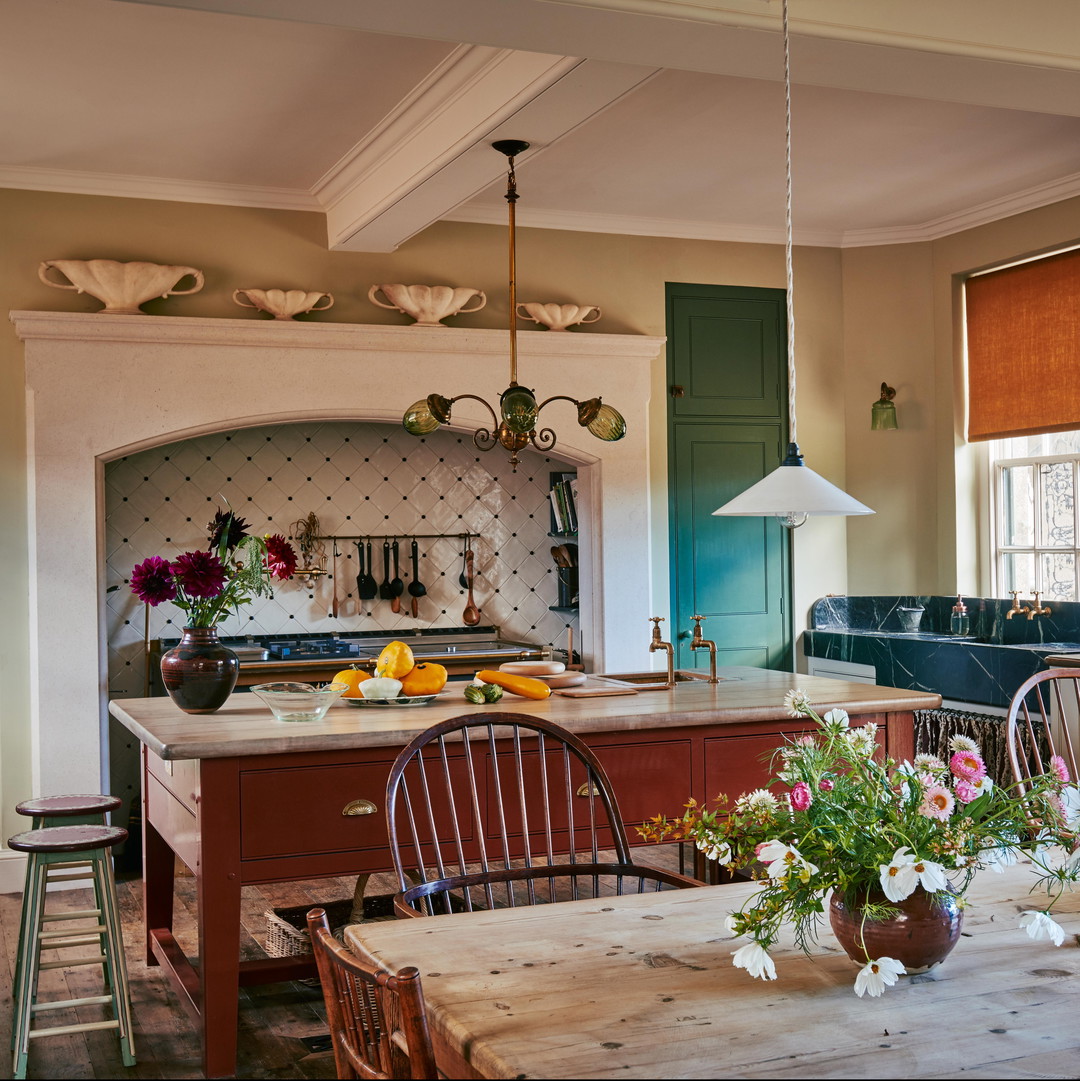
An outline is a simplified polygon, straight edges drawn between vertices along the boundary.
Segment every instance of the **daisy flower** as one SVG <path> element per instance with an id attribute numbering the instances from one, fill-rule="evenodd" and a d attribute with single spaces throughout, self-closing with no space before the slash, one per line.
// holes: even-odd
<path id="1" fill-rule="evenodd" d="M 931 754 L 923 753 L 915 756 L 913 764 L 917 771 L 933 774 L 940 774 L 946 771 L 945 763 L 939 758 Z"/>
<path id="2" fill-rule="evenodd" d="M 791 716 L 796 717 L 804 715 L 809 708 L 809 697 L 806 691 L 793 689 L 786 692 L 783 702 L 785 708 Z"/>
<path id="3" fill-rule="evenodd" d="M 1021 913 L 1020 926 L 1025 929 L 1030 937 L 1036 941 L 1046 937 L 1056 946 L 1060 946 L 1064 940 L 1065 934 L 1064 929 L 1051 918 L 1050 914 L 1040 911 L 1028 910 Z"/>
<path id="4" fill-rule="evenodd" d="M 954 776 L 969 781 L 977 780 L 986 775 L 986 767 L 984 761 L 978 754 L 967 751 L 958 751 L 950 757 L 949 767 Z"/>
<path id="5" fill-rule="evenodd" d="M 877 724 L 870 723 L 859 728 L 850 730 L 845 733 L 845 738 L 852 750 L 864 756 L 871 756 L 876 749 L 876 742 Z"/>
<path id="6" fill-rule="evenodd" d="M 758 789 L 742 796 L 736 801 L 736 810 L 761 814 L 774 812 L 779 809 L 779 802 L 773 794 L 765 789 Z"/>
<path id="7" fill-rule="evenodd" d="M 919 814 L 928 818 L 933 818 L 943 821 L 948 819 L 955 806 L 955 801 L 951 792 L 941 784 L 932 784 L 925 789 L 922 800 L 918 809 Z"/>
<path id="8" fill-rule="evenodd" d="M 860 998 L 867 994 L 874 998 L 882 995 L 886 987 L 895 984 L 899 976 L 906 974 L 906 968 L 898 961 L 890 957 L 882 957 L 866 964 L 857 975 L 855 983 L 855 992 Z"/>
<path id="9" fill-rule="evenodd" d="M 979 745 L 973 740 L 967 736 L 958 734 L 950 738 L 949 743 L 950 750 L 955 753 L 960 752 L 965 752 L 980 755 L 981 751 Z"/>
<path id="10" fill-rule="evenodd" d="M 742 947 L 734 953 L 733 958 L 734 967 L 746 969 L 751 976 L 762 979 L 769 980 L 776 979 L 776 973 L 775 964 L 765 949 L 754 941 Z"/>

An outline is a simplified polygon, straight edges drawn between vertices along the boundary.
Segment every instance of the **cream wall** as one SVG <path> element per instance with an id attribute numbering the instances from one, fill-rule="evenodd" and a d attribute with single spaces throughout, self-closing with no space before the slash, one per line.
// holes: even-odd
<path id="1" fill-rule="evenodd" d="M 202 294 L 146 304 L 152 314 L 235 318 L 246 315 L 230 301 L 234 287 L 325 288 L 336 295 L 336 307 L 316 321 L 403 324 L 406 319 L 368 303 L 367 286 L 378 281 L 468 284 L 486 290 L 490 299 L 484 311 L 454 320 L 457 326 L 502 328 L 506 325 L 506 233 L 501 227 L 447 223 L 429 229 L 392 254 L 328 252 L 322 216 L 316 214 L 7 190 L 0 190 L 0 290 L 5 310 L 95 311 L 99 304 L 90 298 L 52 289 L 37 281 L 36 266 L 44 258 L 143 259 L 196 266 L 207 274 Z M 777 287 L 784 285 L 782 247 L 531 230 L 524 199 L 519 211 L 519 295 L 523 300 L 595 302 L 604 310 L 599 332 L 664 335 L 664 282 L 671 281 Z M 0 339 L 0 408 L 4 409 L 0 454 L 0 560 L 7 571 L 0 583 L 0 601 L 7 616 L 0 633 L 0 804 L 6 836 L 21 826 L 9 808 L 29 794 L 28 700 L 25 406 L 21 344 L 6 321 Z M 796 249 L 800 442 L 815 470 L 844 484 L 844 387 L 841 253 L 827 249 Z M 797 531 L 797 567 L 815 570 L 796 574 L 796 613 L 803 613 L 816 595 L 847 590 L 844 523 L 821 520 Z M 662 363 L 654 371 L 650 433 L 653 550 L 667 552 L 665 375 Z M 137 411 L 148 397 L 168 392 L 168 372 L 147 369 L 138 385 L 116 387 Z M 351 386 L 328 384 L 325 391 L 338 409 L 349 407 Z M 653 569 L 655 594 L 667 595 L 667 559 L 658 559 Z M 412 386 L 405 375 L 398 409 L 429 388 Z M 618 386 L 574 388 L 582 394 L 599 392 L 618 406 Z M 58 643 L 57 678 L 63 678 L 63 653 Z"/>

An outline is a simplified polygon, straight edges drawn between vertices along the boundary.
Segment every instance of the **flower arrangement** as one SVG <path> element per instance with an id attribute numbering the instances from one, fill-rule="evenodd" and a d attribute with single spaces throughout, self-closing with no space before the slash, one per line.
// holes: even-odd
<path id="1" fill-rule="evenodd" d="M 248 535 L 249 524 L 231 511 L 218 511 L 208 526 L 207 549 L 184 552 L 171 561 L 153 555 L 133 567 L 130 589 L 141 601 L 155 607 L 165 601 L 172 602 L 185 613 L 187 627 L 213 627 L 230 611 L 258 596 L 272 596 L 272 581 L 290 578 L 297 566 L 296 553 L 286 538 L 280 534 L 261 536 Z"/>
<path id="2" fill-rule="evenodd" d="M 793 923 L 797 944 L 808 953 L 830 890 L 875 921 L 896 915 L 896 905 L 920 889 L 931 895 L 947 890 L 961 897 L 978 868 L 1000 871 L 1022 855 L 1029 859 L 1048 895 L 1046 907 L 1022 913 L 1021 924 L 1033 939 L 1046 937 L 1059 946 L 1065 934 L 1049 912 L 1066 887 L 1080 878 L 1080 794 L 1060 756 L 1052 759 L 1050 773 L 1032 779 L 1025 792 L 992 783 L 976 742 L 962 736 L 953 737 L 949 763 L 927 754 L 901 764 L 877 756 L 877 725 L 850 728 L 847 712 L 836 708 L 818 717 L 803 691 L 792 690 L 784 698 L 791 716 L 811 718 L 818 731 L 789 740 L 772 755 L 779 772 L 769 786 L 740 796 L 731 807 L 722 795 L 714 811 L 689 801 L 685 815 L 673 821 L 657 815 L 638 830 L 649 841 L 691 840 L 707 857 L 733 869 L 746 869 L 762 888 L 726 920 L 729 932 L 750 939 L 734 953 L 733 964 L 760 979 L 776 979 L 776 966 L 769 952 L 785 922 Z M 871 957 L 864 945 L 865 960 L 855 980 L 855 994 L 878 996 L 905 971 L 904 964 L 892 957 Z M 1049 863 L 1051 848 L 1064 849 L 1065 859 L 1055 868 Z"/>

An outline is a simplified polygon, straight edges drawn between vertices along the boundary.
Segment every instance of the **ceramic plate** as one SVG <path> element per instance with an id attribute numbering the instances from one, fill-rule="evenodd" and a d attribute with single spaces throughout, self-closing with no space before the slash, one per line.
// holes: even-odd
<path id="1" fill-rule="evenodd" d="M 396 707 L 403 708 L 427 705 L 439 697 L 439 693 L 427 695 L 415 696 L 400 696 L 394 699 L 380 699 L 342 698 L 341 700 L 354 707 Z"/>

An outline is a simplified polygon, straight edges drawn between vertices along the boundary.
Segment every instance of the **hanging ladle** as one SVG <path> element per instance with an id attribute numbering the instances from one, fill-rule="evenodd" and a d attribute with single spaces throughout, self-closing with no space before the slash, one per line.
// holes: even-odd
<path id="1" fill-rule="evenodd" d="M 475 604 L 473 596 L 474 556 L 471 547 L 467 547 L 464 553 L 467 595 L 467 603 L 463 613 L 463 622 L 469 626 L 478 625 L 481 619 L 481 612 Z"/>
<path id="2" fill-rule="evenodd" d="M 418 572 L 418 544 L 415 538 L 411 542 L 412 579 L 408 586 L 408 592 L 412 598 L 411 605 L 411 611 L 413 618 L 418 618 L 418 599 L 427 593 L 426 587 L 420 582 Z"/>

